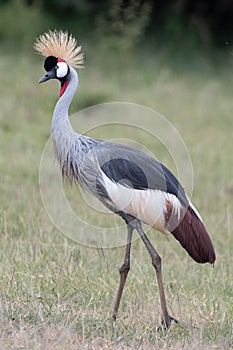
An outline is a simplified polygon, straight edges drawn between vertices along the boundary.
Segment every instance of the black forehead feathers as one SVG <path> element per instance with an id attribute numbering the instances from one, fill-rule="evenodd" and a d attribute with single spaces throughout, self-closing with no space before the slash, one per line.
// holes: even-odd
<path id="1" fill-rule="evenodd" d="M 53 67 L 57 65 L 58 58 L 57 58 L 53 56 L 50 56 L 46 57 L 46 58 L 44 62 L 44 68 L 47 72 L 51 70 Z"/>

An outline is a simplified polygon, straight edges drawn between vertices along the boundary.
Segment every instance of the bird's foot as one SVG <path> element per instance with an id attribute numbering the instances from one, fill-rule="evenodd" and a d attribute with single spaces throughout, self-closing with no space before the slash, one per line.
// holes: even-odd
<path id="1" fill-rule="evenodd" d="M 172 322 L 176 323 L 174 324 L 179 324 L 179 321 L 172 317 L 168 315 L 166 317 L 162 319 L 161 326 L 160 326 L 156 329 L 159 331 L 164 330 L 168 330 L 170 327 Z"/>

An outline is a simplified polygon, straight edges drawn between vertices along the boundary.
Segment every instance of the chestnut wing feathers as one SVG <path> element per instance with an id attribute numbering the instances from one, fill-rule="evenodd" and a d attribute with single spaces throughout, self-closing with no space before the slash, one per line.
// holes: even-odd
<path id="1" fill-rule="evenodd" d="M 214 263 L 216 258 L 214 248 L 210 238 L 204 225 L 198 217 L 193 209 L 189 206 L 183 216 L 182 220 L 178 224 L 176 228 L 170 231 L 173 235 L 180 243 L 183 247 L 196 262 L 200 263 L 204 263 L 208 262 L 212 264 Z"/>

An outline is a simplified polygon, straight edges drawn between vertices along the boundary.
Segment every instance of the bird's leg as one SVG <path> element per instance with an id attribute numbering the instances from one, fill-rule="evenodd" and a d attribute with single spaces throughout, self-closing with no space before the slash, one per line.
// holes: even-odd
<path id="1" fill-rule="evenodd" d="M 127 224 L 127 228 L 128 232 L 127 237 L 127 243 L 126 247 L 124 263 L 123 264 L 120 268 L 119 270 L 120 276 L 120 281 L 118 289 L 117 297 L 116 298 L 113 313 L 113 317 L 112 315 L 114 322 L 116 319 L 116 318 L 119 306 L 123 291 L 127 276 L 130 269 L 130 253 L 131 247 L 132 235 L 134 228 L 129 224 Z"/>
<path id="2" fill-rule="evenodd" d="M 167 309 L 166 301 L 165 296 L 162 278 L 161 258 L 160 257 L 150 242 L 142 228 L 141 224 L 138 220 L 136 230 L 137 230 L 145 245 L 152 259 L 152 264 L 156 271 L 157 280 L 160 298 L 161 307 L 162 311 L 163 318 L 162 319 L 162 326 L 168 329 L 171 324 L 171 320 L 178 324 L 178 321 L 170 316 L 169 315 Z"/>

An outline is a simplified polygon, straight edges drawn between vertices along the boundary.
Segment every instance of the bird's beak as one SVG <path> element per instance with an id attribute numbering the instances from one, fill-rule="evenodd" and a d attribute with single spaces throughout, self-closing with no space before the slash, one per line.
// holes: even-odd
<path id="1" fill-rule="evenodd" d="M 54 70 L 51 70 L 48 72 L 43 76 L 42 76 L 38 82 L 39 83 L 41 83 L 51 79 L 55 79 L 56 78 L 56 74 Z"/>

